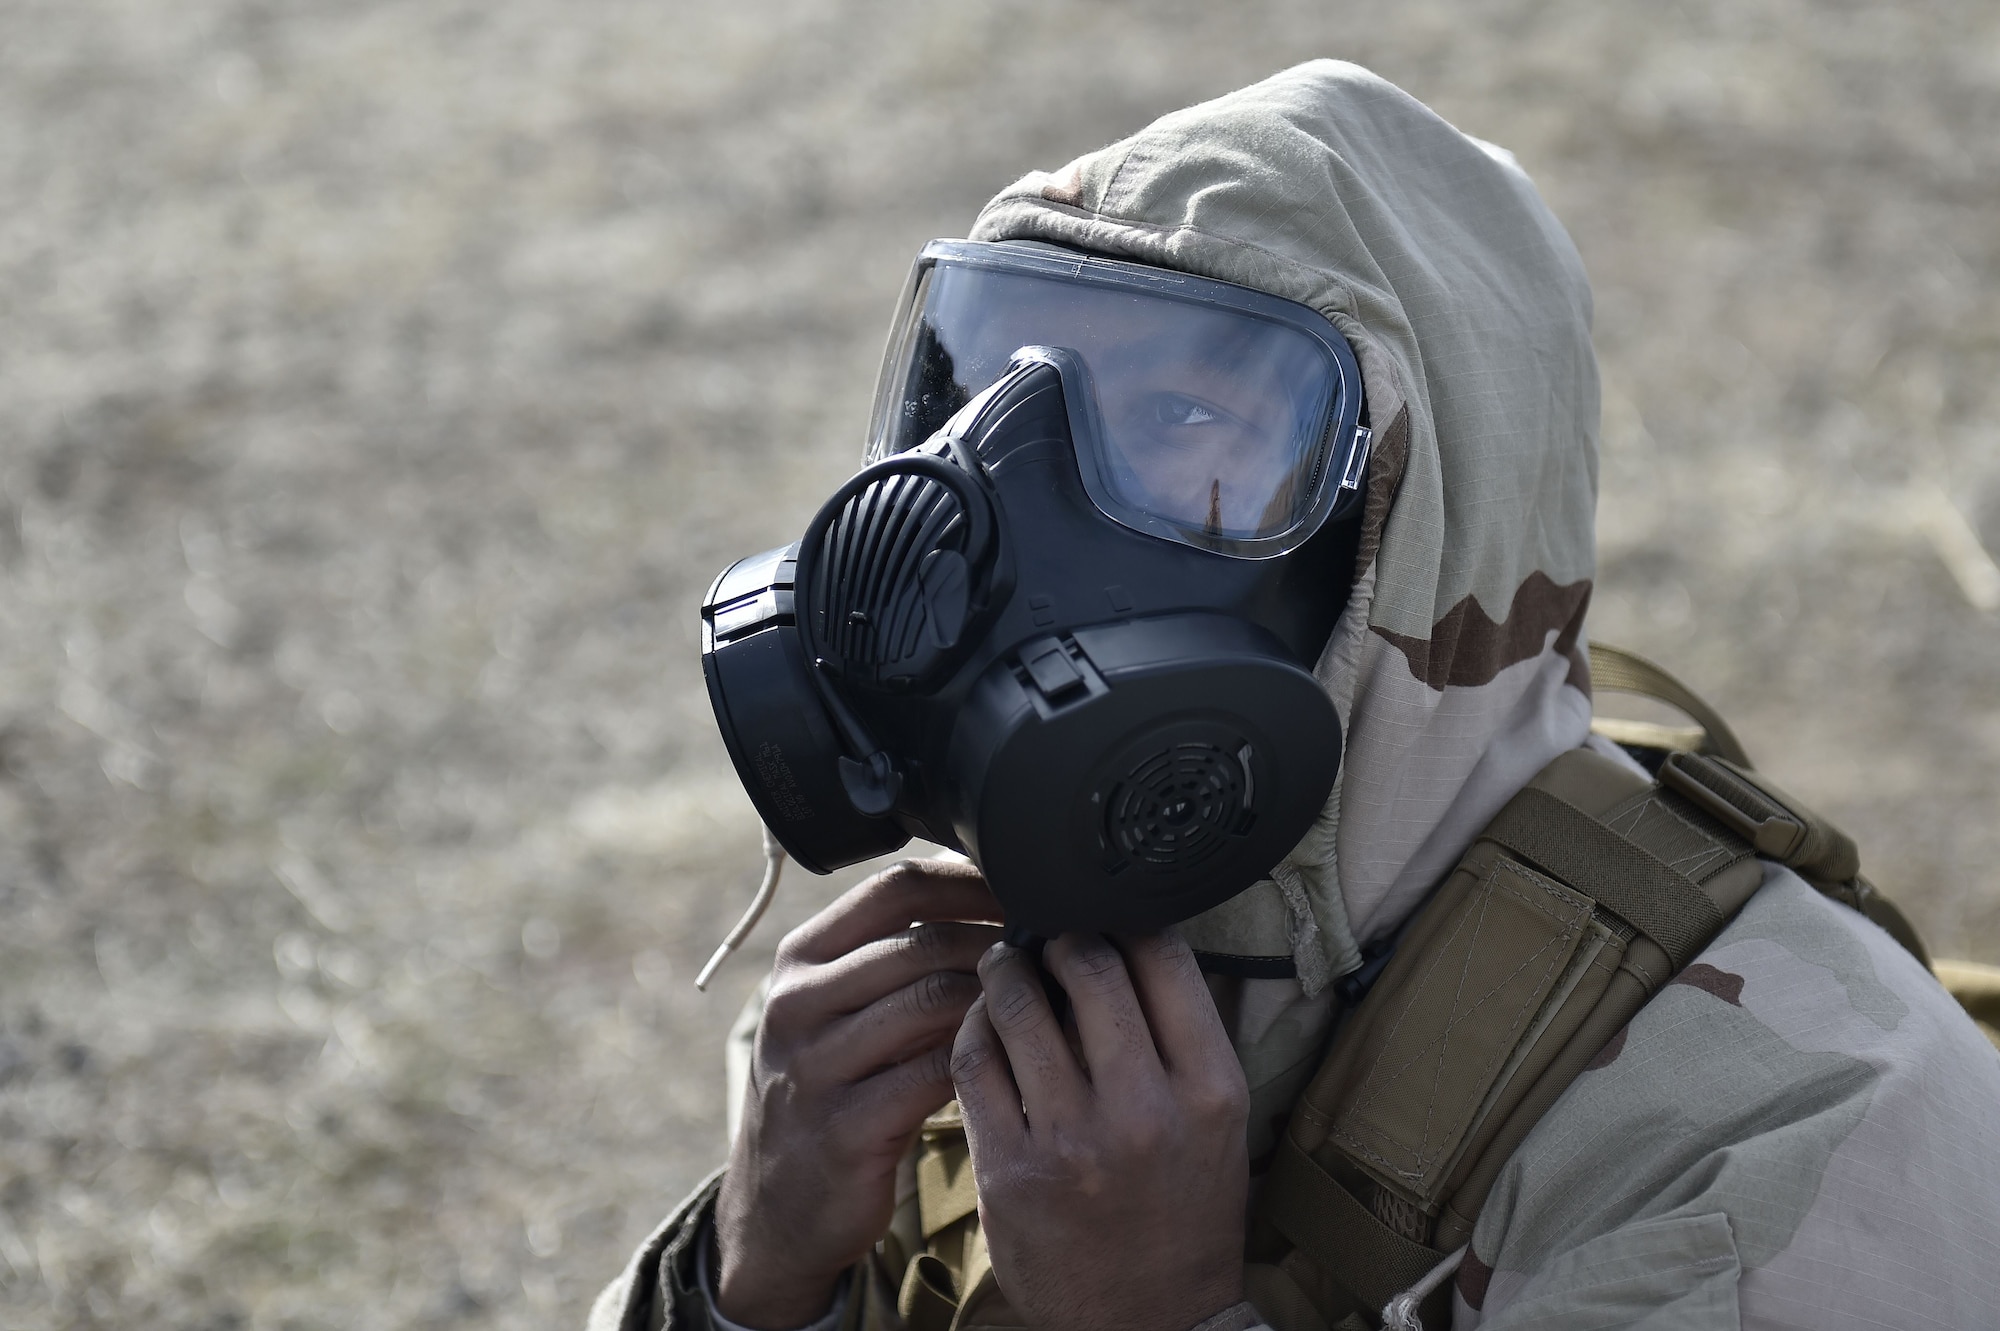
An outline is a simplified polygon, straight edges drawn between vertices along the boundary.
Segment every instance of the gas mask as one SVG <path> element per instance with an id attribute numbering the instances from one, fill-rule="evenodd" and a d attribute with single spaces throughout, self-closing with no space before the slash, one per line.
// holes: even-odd
<path id="1" fill-rule="evenodd" d="M 1296 844 L 1326 800 L 1340 765 L 1341 720 L 1312 673 L 1351 585 L 1368 442 L 1355 357 L 1335 327 L 1312 309 L 1247 288 L 1033 243 L 936 241 L 923 250 L 901 303 L 877 392 L 867 465 L 827 499 L 796 544 L 737 562 L 716 580 L 702 604 L 704 674 L 733 765 L 767 827 L 791 858 L 820 873 L 897 849 L 914 836 L 963 851 L 982 869 L 1016 934 L 1146 931 L 1194 916 L 1257 882 Z"/>

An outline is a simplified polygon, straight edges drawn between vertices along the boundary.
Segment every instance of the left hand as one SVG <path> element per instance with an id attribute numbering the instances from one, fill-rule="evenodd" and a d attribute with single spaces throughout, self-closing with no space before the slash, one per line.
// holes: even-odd
<path id="1" fill-rule="evenodd" d="M 1193 954 L 1177 936 L 1153 935 L 1111 943 L 1098 936 L 1066 935 L 1047 946 L 1043 962 L 1069 995 L 1073 1028 L 1054 1016 L 1033 960 L 1020 949 L 996 945 L 980 962 L 982 989 L 960 1028 L 951 1063 L 980 1199 L 980 1216 L 996 1277 L 1014 1308 L 1036 1327 L 1184 1331 L 1241 1300 L 1248 1179 L 1246 1082 Z"/>

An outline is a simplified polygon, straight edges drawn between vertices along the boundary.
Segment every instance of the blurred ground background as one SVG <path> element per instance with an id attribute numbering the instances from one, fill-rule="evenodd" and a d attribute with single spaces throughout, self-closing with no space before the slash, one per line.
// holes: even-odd
<path id="1" fill-rule="evenodd" d="M 719 1039 L 780 934 L 840 884 L 793 877 L 772 920 L 705 998 L 689 982 L 756 879 L 756 828 L 716 740 L 697 669 L 696 597 L 726 560 L 788 539 L 854 459 L 888 309 L 916 247 L 963 228 L 999 185 L 1301 58 L 1330 53 L 1372 64 L 1469 130 L 1515 149 L 1574 233 L 1594 277 L 1607 388 L 1598 634 L 1657 655 L 1714 697 L 1768 770 L 1847 826 L 1943 952 L 2000 959 L 2000 631 L 1973 538 L 2000 549 L 2000 9 L 1981 0 L 1403 3 L 666 3 L 7 0 L 0 4 L 0 1326 L 262 1328 L 573 1325 L 634 1242 L 722 1152 Z"/>

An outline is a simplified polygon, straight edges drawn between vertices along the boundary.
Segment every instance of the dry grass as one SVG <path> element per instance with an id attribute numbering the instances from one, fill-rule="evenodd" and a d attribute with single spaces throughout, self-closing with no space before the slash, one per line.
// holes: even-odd
<path id="1" fill-rule="evenodd" d="M 755 880 L 755 828 L 715 740 L 695 662 L 694 599 L 726 559 L 786 539 L 853 460 L 886 310 L 917 245 L 961 230 L 994 187 L 1296 59 L 1330 52 L 1369 63 L 1524 160 L 1575 233 L 1596 280 L 1607 395 L 1600 632 L 1677 665 L 1725 707 L 1767 768 L 1841 820 L 1946 951 L 2000 954 L 2000 621 L 1974 608 L 1939 551 L 1999 546 L 2000 10 L 1988 4 L 1604 3 L 856 4 L 265 3 L 14 0 L 0 14 L 0 1178 L 0 1325 L 306 1328 L 571 1325 L 629 1247 L 721 1151 L 718 1040 L 760 961 L 746 955 L 707 999 L 688 980 Z M 834 885 L 793 879 L 778 913 L 797 920 Z"/>

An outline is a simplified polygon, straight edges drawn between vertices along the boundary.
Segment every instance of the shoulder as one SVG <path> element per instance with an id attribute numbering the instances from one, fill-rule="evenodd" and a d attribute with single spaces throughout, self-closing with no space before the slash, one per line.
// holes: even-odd
<path id="1" fill-rule="evenodd" d="M 1554 1298 L 1589 1307 L 1591 1280 L 1673 1256 L 1696 1278 L 1731 1285 L 1746 1325 L 1766 1316 L 1795 1325 L 1976 1325 L 2000 1297 L 2000 1058 L 1933 977 L 1872 923 L 1819 895 L 1788 870 L 1770 865 L 1766 883 L 1711 946 L 1646 1006 L 1565 1093 L 1509 1162 L 1478 1221 L 1471 1271 L 1492 1274 L 1482 1302 L 1487 1317 L 1512 1322 L 1510 1305 Z"/>

